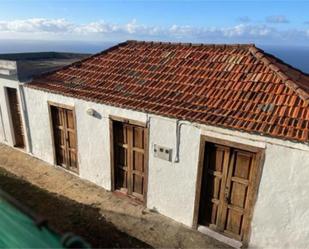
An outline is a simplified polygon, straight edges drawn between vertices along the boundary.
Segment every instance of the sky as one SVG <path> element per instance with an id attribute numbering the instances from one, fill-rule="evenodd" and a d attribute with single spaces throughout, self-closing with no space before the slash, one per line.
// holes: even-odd
<path id="1" fill-rule="evenodd" d="M 200 43 L 254 43 L 264 45 L 297 46 L 309 46 L 309 1 L 270 1 L 263 0 L 257 1 L 248 0 L 236 1 L 205 1 L 173 0 L 167 1 L 159 0 L 155 1 L 141 0 L 137 1 L 77 0 L 1 0 L 0 7 L 0 40 L 12 39 L 17 40 L 93 41 L 117 42 L 130 39 L 143 40 L 178 41 Z"/>

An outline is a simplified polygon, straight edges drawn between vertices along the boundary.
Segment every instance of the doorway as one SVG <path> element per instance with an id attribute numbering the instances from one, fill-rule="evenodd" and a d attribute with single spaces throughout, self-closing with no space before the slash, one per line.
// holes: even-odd
<path id="1" fill-rule="evenodd" d="M 148 141 L 148 131 L 146 127 L 131 124 L 118 121 L 112 121 L 113 141 L 113 170 L 114 174 L 113 181 L 114 190 L 119 191 L 142 202 L 145 202 L 147 190 L 147 183 L 148 159 L 147 155 Z"/>
<path id="2" fill-rule="evenodd" d="M 10 113 L 12 126 L 13 130 L 13 134 L 14 140 L 13 138 L 14 147 L 20 148 L 23 149 L 25 148 L 25 140 L 24 129 L 22 120 L 21 111 L 20 105 L 18 97 L 17 89 L 13 88 L 9 88 L 7 87 L 6 89 L 9 106 Z"/>
<path id="3" fill-rule="evenodd" d="M 198 204 L 196 216 L 196 226 L 205 226 L 217 232 L 246 244 L 249 240 L 250 228 L 250 222 L 252 217 L 253 209 L 260 177 L 261 159 L 262 152 L 258 149 L 250 146 L 239 146 L 236 144 L 230 144 L 224 141 L 220 144 L 220 140 L 210 141 L 215 139 L 202 139 L 202 151 L 200 161 L 200 171 L 201 175 L 198 186 L 197 196 Z"/>
<path id="4" fill-rule="evenodd" d="M 77 149 L 77 140 L 75 120 L 75 114 L 73 108 L 63 107 L 58 106 L 54 105 L 50 105 L 50 110 L 52 122 L 52 126 L 54 146 L 55 158 L 56 164 L 64 168 L 74 172 L 78 174 Z"/>

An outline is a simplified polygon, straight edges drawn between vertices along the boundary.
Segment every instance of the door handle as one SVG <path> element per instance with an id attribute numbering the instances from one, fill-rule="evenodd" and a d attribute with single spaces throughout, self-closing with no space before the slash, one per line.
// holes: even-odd
<path id="1" fill-rule="evenodd" d="M 230 199 L 229 190 L 228 188 L 225 189 L 224 198 L 226 203 L 229 203 Z"/>

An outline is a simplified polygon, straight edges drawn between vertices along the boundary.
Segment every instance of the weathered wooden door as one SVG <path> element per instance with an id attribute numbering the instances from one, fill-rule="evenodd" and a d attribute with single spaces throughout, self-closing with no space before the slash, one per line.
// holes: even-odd
<path id="1" fill-rule="evenodd" d="M 11 88 L 6 88 L 7 90 L 7 94 L 11 116 L 12 123 L 14 136 L 14 146 L 20 148 L 24 148 L 25 146 L 24 129 L 22 120 L 21 113 L 20 105 L 18 99 L 17 89 Z"/>
<path id="2" fill-rule="evenodd" d="M 255 185 L 255 177 L 257 164 L 255 153 L 245 151 L 211 143 L 206 143 L 205 148 L 204 165 L 199 213 L 199 224 L 206 225 L 215 230 L 235 239 L 242 241 L 248 231 L 249 223 L 249 217 L 252 206 L 251 202 Z"/>
<path id="3" fill-rule="evenodd" d="M 63 108 L 55 106 L 51 106 L 51 111 L 53 127 L 54 141 L 56 160 L 57 165 L 61 166 L 71 171 L 78 172 L 77 157 L 77 147 L 76 134 L 75 119 L 73 110 Z"/>
<path id="4" fill-rule="evenodd" d="M 146 156 L 147 140 L 147 132 L 146 128 L 138 126 L 115 121 L 113 124 L 114 152 L 114 177 L 115 189 L 123 192 L 138 199 L 143 201 L 146 193 L 146 174 L 147 160 Z"/>
<path id="5" fill-rule="evenodd" d="M 223 205 L 224 199 L 224 192 L 222 189 L 226 183 L 227 167 L 228 162 L 229 158 L 229 148 L 223 146 L 212 144 L 207 143 L 205 148 L 204 167 L 202 183 L 202 188 L 201 190 L 199 223 L 210 227 L 216 230 L 222 230 L 222 226 L 221 211 Z"/>

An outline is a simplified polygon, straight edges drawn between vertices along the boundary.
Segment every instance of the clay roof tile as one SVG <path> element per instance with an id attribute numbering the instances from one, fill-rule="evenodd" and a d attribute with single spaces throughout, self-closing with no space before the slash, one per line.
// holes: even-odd
<path id="1" fill-rule="evenodd" d="M 211 125 L 241 130 L 301 142 L 308 142 L 309 116 L 309 76 L 294 68 L 251 44 L 220 45 L 127 41 L 74 64 L 36 78 L 27 87 L 110 105 L 125 108 Z"/>

